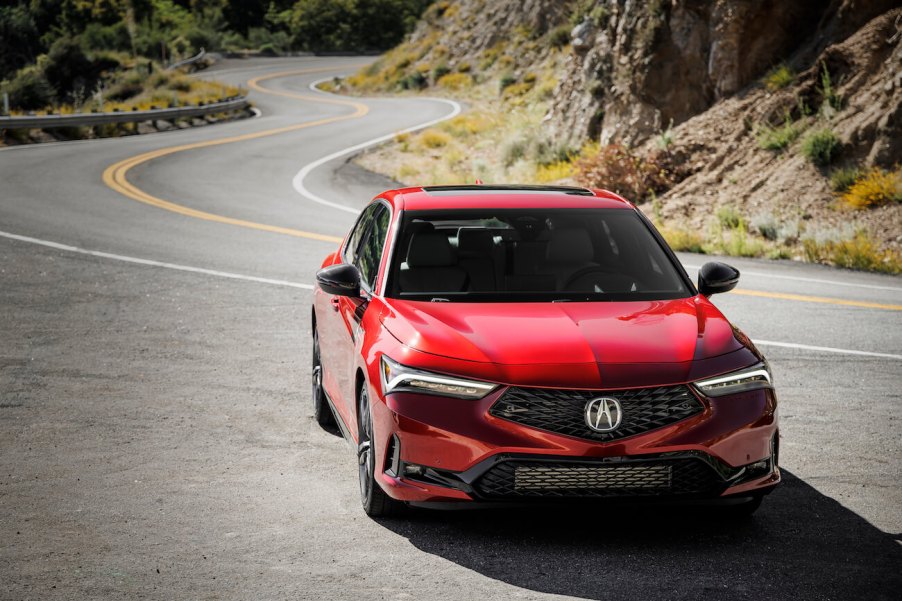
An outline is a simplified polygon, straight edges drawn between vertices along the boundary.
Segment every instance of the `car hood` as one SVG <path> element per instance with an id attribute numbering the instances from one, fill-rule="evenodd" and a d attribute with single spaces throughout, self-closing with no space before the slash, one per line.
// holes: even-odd
<path id="1" fill-rule="evenodd" d="M 692 364 L 747 348 L 737 338 L 730 323 L 704 296 L 658 301 L 542 303 L 452 303 L 387 300 L 381 322 L 404 345 L 421 352 L 464 361 L 516 366 L 593 364 L 595 376 L 606 367 L 622 365 L 643 366 L 640 371 L 648 376 L 650 364 L 662 366 L 662 381 L 683 380 L 690 375 Z M 666 365 L 683 367 L 667 369 Z"/>

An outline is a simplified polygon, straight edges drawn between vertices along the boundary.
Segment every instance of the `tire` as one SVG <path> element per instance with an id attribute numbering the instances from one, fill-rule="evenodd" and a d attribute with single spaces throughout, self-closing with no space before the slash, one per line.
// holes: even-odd
<path id="1" fill-rule="evenodd" d="M 370 410 L 368 395 L 364 387 L 360 392 L 358 402 L 359 439 L 358 450 L 358 459 L 361 500 L 364 511 L 369 517 L 383 517 L 396 515 L 404 509 L 404 504 L 388 496 L 375 480 L 375 464 L 376 450 L 372 442 L 372 416 Z"/>
<path id="2" fill-rule="evenodd" d="M 313 414 L 315 419 L 320 426 L 324 428 L 333 428 L 336 426 L 335 419 L 325 395 L 322 383 L 323 375 L 318 336 L 315 325 L 313 331 L 312 372 L 311 370 Z"/>

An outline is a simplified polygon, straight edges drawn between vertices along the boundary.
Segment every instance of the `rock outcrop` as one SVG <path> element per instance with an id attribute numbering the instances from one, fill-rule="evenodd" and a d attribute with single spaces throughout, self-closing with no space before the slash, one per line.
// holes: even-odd
<path id="1" fill-rule="evenodd" d="M 654 0 L 647 2 L 628 0 L 610 0 L 597 3 L 573 33 L 573 49 L 555 94 L 550 121 L 555 138 L 574 144 L 585 138 L 599 138 L 602 143 L 617 142 L 633 145 L 670 126 L 679 124 L 711 107 L 716 102 L 737 93 L 779 62 L 789 60 L 805 68 L 825 45 L 842 40 L 869 20 L 893 7 L 894 3 L 887 0 L 831 2 L 820 0 Z"/>

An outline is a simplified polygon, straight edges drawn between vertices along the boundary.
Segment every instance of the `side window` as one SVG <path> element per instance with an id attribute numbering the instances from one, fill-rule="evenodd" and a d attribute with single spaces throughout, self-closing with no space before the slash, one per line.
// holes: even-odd
<path id="1" fill-rule="evenodd" d="M 373 220 L 369 235 L 365 238 L 354 263 L 359 269 L 362 281 L 368 289 L 372 290 L 378 272 L 383 250 L 387 236 L 390 219 L 390 212 L 382 206 L 381 210 L 377 212 Z"/>
<path id="2" fill-rule="evenodd" d="M 371 222 L 378 209 L 382 208 L 382 204 L 374 203 L 365 208 L 358 220 L 349 238 L 342 255 L 344 262 L 356 264 L 357 255 L 360 249 L 361 242 L 369 228 Z"/>

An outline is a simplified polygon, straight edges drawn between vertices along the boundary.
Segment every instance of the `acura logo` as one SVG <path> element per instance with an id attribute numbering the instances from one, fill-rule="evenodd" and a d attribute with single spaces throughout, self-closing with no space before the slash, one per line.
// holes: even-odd
<path id="1" fill-rule="evenodd" d="M 622 416 L 621 406 L 618 400 L 610 397 L 601 397 L 590 400 L 586 405 L 585 410 L 585 420 L 588 427 L 593 430 L 599 432 L 611 432 L 618 428 L 621 422 Z"/>

